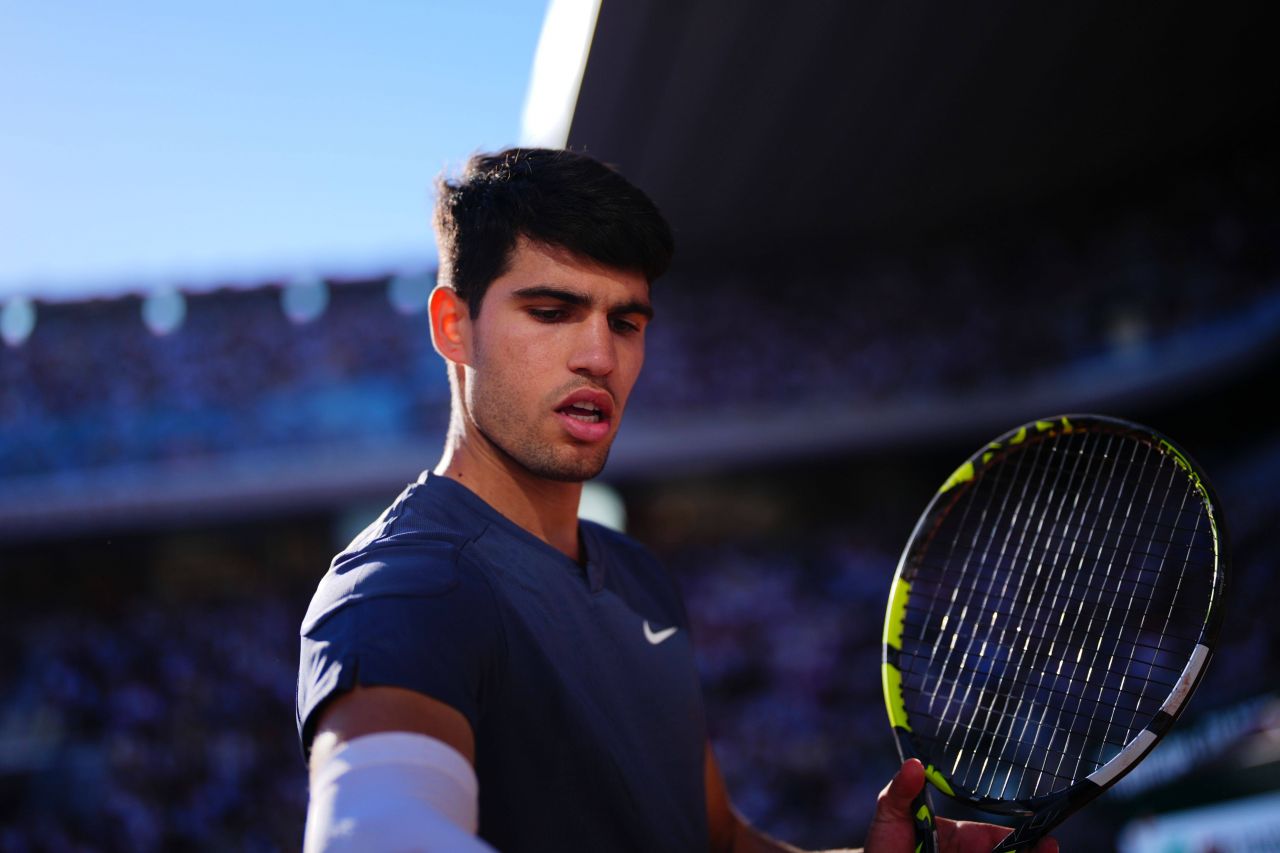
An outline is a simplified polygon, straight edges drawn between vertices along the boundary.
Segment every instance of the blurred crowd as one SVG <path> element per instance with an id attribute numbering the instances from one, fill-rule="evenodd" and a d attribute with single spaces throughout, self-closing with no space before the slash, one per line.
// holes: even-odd
<path id="1" fill-rule="evenodd" d="M 124 565 L 83 566 L 24 580 L 42 606 L 6 601 L 0 627 L 11 653 L 0 668 L 0 851 L 155 850 L 294 850 L 299 846 L 307 791 L 293 720 L 298 624 L 323 561 L 312 551 L 281 577 L 279 561 L 265 553 L 245 563 L 244 577 L 257 577 L 250 594 L 235 594 L 236 584 L 209 576 L 203 592 L 163 590 L 171 563 L 155 561 L 156 581 L 101 601 L 102 571 L 128 572 Z M 659 549 L 686 594 L 713 742 L 735 804 L 761 828 L 805 846 L 847 845 L 861 841 L 879 789 L 897 767 L 878 678 L 881 619 L 898 549 L 918 507 L 895 508 L 893 523 L 822 523 L 801 532 L 778 526 L 661 542 Z M 1280 548 L 1271 532 L 1280 509 L 1275 490 L 1257 488 L 1280 477 L 1279 442 L 1235 455 L 1218 480 L 1235 552 L 1230 615 L 1225 641 L 1192 710 L 1219 707 L 1272 690 L 1280 632 L 1267 616 L 1242 604 L 1280 597 Z M 1106 808 L 1078 815 L 1064 830 L 1070 839 L 1112 846 Z M 782 489 L 776 501 L 794 500 Z M 22 568 L 6 566 L 14 579 Z"/>
<path id="2" fill-rule="evenodd" d="M 1245 160 L 1206 174 L 1191 172 L 1138 204 L 1118 205 L 1105 214 L 1011 223 L 921 247 L 850 252 L 844 262 L 816 266 L 797 261 L 748 273 L 678 268 L 657 287 L 658 320 L 650 329 L 647 369 L 636 391 L 643 410 L 679 406 L 682 412 L 821 401 L 868 405 L 889 400 L 1008 387 L 1082 359 L 1142 346 L 1173 331 L 1247 313 L 1280 280 L 1280 216 L 1271 202 L 1280 192 L 1280 173 L 1265 161 Z M 292 282 L 188 295 L 179 321 L 155 334 L 144 325 L 145 299 L 135 296 L 73 304 L 37 305 L 35 328 L 27 339 L 0 347 L 0 476 L 47 474 L 244 450 L 334 442 L 354 445 L 439 433 L 447 405 L 446 373 L 430 345 L 424 312 L 430 274 L 352 282 Z M 299 311 L 298 292 L 310 294 L 315 310 Z"/>
<path id="3" fill-rule="evenodd" d="M 188 606 L 170 608 L 141 598 L 113 616 L 84 610 L 45 613 L 6 625 L 24 650 L 3 686 L 0 738 L 7 750 L 0 764 L 7 795 L 0 822 L 0 850 L 291 850 L 300 847 L 300 816 L 305 806 L 305 788 L 297 745 L 288 728 L 296 662 L 288 653 L 297 628 L 291 601 L 271 597 L 210 607 Z"/>
<path id="4" fill-rule="evenodd" d="M 397 312 L 387 300 L 388 281 L 329 286 L 327 310 L 303 325 L 288 318 L 282 306 L 289 288 L 272 285 L 249 290 L 229 290 L 186 296 L 185 320 L 168 334 L 152 334 L 142 323 L 143 300 L 136 297 L 40 307 L 35 330 L 27 340 L 0 352 L 0 416 L 6 439 L 0 446 L 0 476 L 55 472 L 329 441 L 368 442 L 438 426 L 440 406 L 447 404 L 447 385 L 421 316 Z"/>
<path id="5" fill-rule="evenodd" d="M 865 405 L 887 400 L 1007 387 L 1081 359 L 1131 352 L 1174 332 L 1243 313 L 1280 283 L 1280 216 L 1280 173 L 1272 162 L 1248 160 L 1210 172 L 1189 172 L 1170 184 L 1099 214 L 1096 210 L 1006 223 L 940 243 L 848 253 L 848 262 L 817 272 L 801 258 L 780 253 L 782 265 L 738 274 L 675 275 L 660 287 L 661 320 L 652 327 L 649 362 L 640 392 L 655 401 L 699 407 L 841 399 Z"/>

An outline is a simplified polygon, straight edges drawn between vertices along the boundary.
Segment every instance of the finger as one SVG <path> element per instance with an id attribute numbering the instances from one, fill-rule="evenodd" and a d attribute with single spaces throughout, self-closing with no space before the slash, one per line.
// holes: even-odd
<path id="1" fill-rule="evenodd" d="M 983 848 L 988 851 L 1010 834 L 1010 828 L 992 824 L 968 821 L 955 821 L 940 817 L 935 820 L 940 848 L 944 850 L 959 850 Z"/>
<path id="2" fill-rule="evenodd" d="M 1005 839 L 1012 830 L 1008 827 L 981 822 L 963 821 L 955 821 L 945 818 L 937 817 L 935 823 L 939 837 L 939 846 L 943 849 L 968 850 L 974 845 L 990 849 Z M 1053 837 L 1046 837 L 1038 842 L 1032 853 L 1059 853 L 1058 843 Z"/>
<path id="3" fill-rule="evenodd" d="M 915 758 L 906 761 L 878 797 L 878 810 L 886 817 L 893 818 L 910 817 L 912 813 L 912 802 L 922 789 L 925 779 L 923 765 Z"/>

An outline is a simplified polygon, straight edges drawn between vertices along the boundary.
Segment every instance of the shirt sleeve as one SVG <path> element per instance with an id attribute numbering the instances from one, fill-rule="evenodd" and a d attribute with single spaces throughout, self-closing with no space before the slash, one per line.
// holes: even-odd
<path id="1" fill-rule="evenodd" d="M 421 547 L 403 545 L 339 559 L 320 585 L 302 626 L 297 701 L 297 724 L 304 754 L 308 754 L 319 709 L 331 698 L 359 684 L 403 687 L 430 696 L 460 711 L 475 732 L 487 696 L 492 692 L 502 650 L 500 615 L 490 586 L 478 571 L 458 562 L 456 550 L 429 544 Z"/>

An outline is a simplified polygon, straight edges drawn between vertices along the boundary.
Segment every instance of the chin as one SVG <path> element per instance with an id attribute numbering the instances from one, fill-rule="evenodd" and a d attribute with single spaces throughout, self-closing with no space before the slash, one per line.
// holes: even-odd
<path id="1" fill-rule="evenodd" d="M 531 471 L 542 478 L 560 482 L 584 482 L 594 478 L 600 474 L 604 467 L 604 460 L 592 461 L 588 463 L 573 465 L 568 464 L 551 466 L 540 468 L 530 468 Z"/>
<path id="2" fill-rule="evenodd" d="M 553 454 L 531 454 L 529 458 L 515 457 L 525 468 L 535 475 L 544 479 L 560 482 L 584 482 L 598 476 L 604 468 L 607 460 L 609 448 L 606 447 L 588 456 L 579 456 L 575 454 L 570 458 L 557 457 Z"/>

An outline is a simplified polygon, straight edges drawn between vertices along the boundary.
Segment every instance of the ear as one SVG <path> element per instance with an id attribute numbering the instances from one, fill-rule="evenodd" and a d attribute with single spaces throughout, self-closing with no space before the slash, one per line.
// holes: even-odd
<path id="1" fill-rule="evenodd" d="M 457 364 L 469 364 L 470 334 L 470 318 L 469 309 L 465 301 L 461 299 L 453 288 L 446 285 L 437 285 L 429 297 L 429 311 L 432 343 L 437 352 L 448 361 Z"/>

